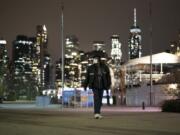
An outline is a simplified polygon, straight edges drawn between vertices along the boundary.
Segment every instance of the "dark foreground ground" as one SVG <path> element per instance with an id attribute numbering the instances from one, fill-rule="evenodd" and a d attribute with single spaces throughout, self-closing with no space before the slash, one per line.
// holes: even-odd
<path id="1" fill-rule="evenodd" d="M 88 111 L 84 111 L 76 109 L 76 111 L 65 109 L 54 110 L 42 109 L 8 109 L 0 108 L 0 135 L 180 135 L 180 114 L 174 113 L 150 112 L 145 112 L 141 111 L 137 112 L 130 111 L 132 112 L 118 111 L 111 111 L 112 107 L 107 111 L 103 111 L 104 118 L 99 120 L 94 119 L 92 113 L 92 108 Z"/>

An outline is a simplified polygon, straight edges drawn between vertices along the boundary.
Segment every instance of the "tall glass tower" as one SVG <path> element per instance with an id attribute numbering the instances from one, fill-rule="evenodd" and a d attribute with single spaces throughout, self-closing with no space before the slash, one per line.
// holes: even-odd
<path id="1" fill-rule="evenodd" d="M 64 71 L 65 77 L 65 85 L 69 87 L 78 87 L 79 85 L 79 63 L 80 59 L 79 50 L 79 42 L 78 38 L 74 35 L 68 35 L 67 37 L 66 35 L 65 42 L 65 63 L 64 61 L 65 65 Z"/>
<path id="2" fill-rule="evenodd" d="M 9 58 L 8 59 L 6 46 L 7 45 L 7 41 L 2 39 L 0 39 L 0 77 L 5 76 L 7 71 Z M 2 79 L 1 77 L 0 80 Z"/>
<path id="3" fill-rule="evenodd" d="M 140 58 L 142 54 L 142 50 L 141 43 L 142 39 L 141 34 L 141 28 L 140 30 L 139 26 L 137 26 L 136 12 L 136 8 L 134 8 L 134 23 L 132 27 L 130 29 L 130 34 L 128 42 L 129 52 L 129 59 Z"/>
<path id="4" fill-rule="evenodd" d="M 47 29 L 45 25 L 37 25 L 37 29 L 36 40 L 37 40 L 36 44 L 36 48 L 37 54 L 36 53 L 38 60 L 38 64 L 40 68 L 40 80 L 41 90 L 45 88 L 46 86 L 47 88 L 49 77 L 49 66 L 50 58 L 48 52 L 47 54 L 47 50 L 48 38 Z"/>
<path id="5" fill-rule="evenodd" d="M 14 67 L 16 78 L 17 76 L 21 78 L 24 75 L 30 75 L 32 72 L 32 62 L 31 64 L 32 48 L 33 44 L 34 44 L 32 40 L 26 36 L 22 35 L 18 35 L 16 38 L 16 39 L 13 43 L 13 57 Z"/>
<path id="6" fill-rule="evenodd" d="M 119 67 L 121 62 L 122 53 L 121 48 L 121 44 L 119 40 L 119 35 L 112 35 L 111 40 L 112 49 L 111 50 L 111 57 L 113 61 L 113 64 L 115 64 L 115 66 Z"/>

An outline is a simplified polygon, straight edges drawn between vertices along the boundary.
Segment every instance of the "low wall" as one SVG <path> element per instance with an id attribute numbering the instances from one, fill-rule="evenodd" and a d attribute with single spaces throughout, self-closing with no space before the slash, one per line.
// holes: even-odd
<path id="1" fill-rule="evenodd" d="M 164 100 L 170 99 L 174 98 L 172 96 L 168 95 L 164 92 L 163 85 L 153 85 L 151 90 L 151 94 L 150 91 L 150 86 L 144 85 L 143 86 L 134 88 L 128 88 L 126 91 L 126 105 L 129 106 L 142 106 L 143 101 L 144 102 L 146 106 L 150 106 L 150 96 L 151 98 L 151 105 L 156 106 L 161 106 L 161 104 L 162 104 Z"/>
<path id="2" fill-rule="evenodd" d="M 50 97 L 48 96 L 37 96 L 36 99 L 36 106 L 41 107 L 45 107 L 49 105 L 50 103 Z"/>

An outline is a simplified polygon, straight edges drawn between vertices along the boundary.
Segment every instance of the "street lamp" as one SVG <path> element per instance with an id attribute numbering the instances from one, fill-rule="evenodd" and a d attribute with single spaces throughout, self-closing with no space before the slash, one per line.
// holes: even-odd
<path id="1" fill-rule="evenodd" d="M 150 102 L 150 107 L 152 104 L 152 4 L 151 0 L 149 2 L 149 10 L 150 24 L 150 94 L 149 92 L 150 96 L 149 94 Z"/>
<path id="2" fill-rule="evenodd" d="M 61 85 L 62 89 L 62 106 L 63 104 L 63 98 L 64 84 L 64 17 L 63 13 L 64 9 L 64 5 L 62 1 L 61 2 L 61 47 L 62 51 L 61 49 L 62 53 L 61 51 L 62 55 L 62 60 L 61 71 L 62 75 L 61 73 L 62 87 Z"/>

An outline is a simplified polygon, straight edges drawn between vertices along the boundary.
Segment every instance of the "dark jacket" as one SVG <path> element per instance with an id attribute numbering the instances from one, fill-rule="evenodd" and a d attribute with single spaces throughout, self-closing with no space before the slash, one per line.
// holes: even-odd
<path id="1" fill-rule="evenodd" d="M 94 64 L 88 67 L 85 80 L 83 85 L 85 89 L 88 87 L 91 89 L 97 89 L 108 90 L 110 88 L 111 82 L 110 72 L 108 66 L 106 64 L 102 63 L 100 64 L 99 65 L 101 71 L 101 75 L 99 75 L 98 70 L 98 64 Z"/>

